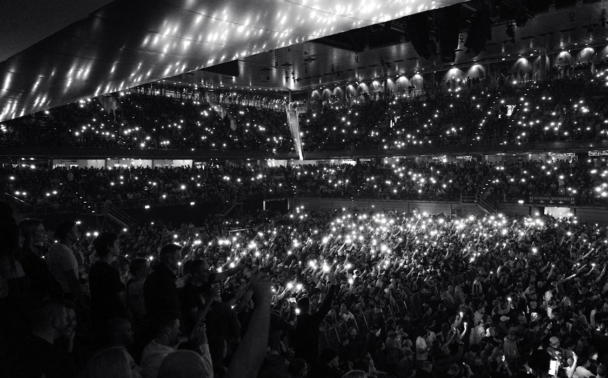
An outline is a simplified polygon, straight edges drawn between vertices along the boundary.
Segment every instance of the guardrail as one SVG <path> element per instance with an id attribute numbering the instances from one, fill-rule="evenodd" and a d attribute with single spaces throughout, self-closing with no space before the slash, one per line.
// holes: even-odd
<path id="1" fill-rule="evenodd" d="M 497 209 L 487 201 L 484 198 L 482 194 L 478 193 L 471 195 L 465 194 L 461 196 L 461 203 L 475 203 L 480 209 L 489 214 L 493 214 L 497 213 Z"/>
<path id="2" fill-rule="evenodd" d="M 140 222 L 128 215 L 128 214 L 109 203 L 104 203 L 103 210 L 104 208 L 104 215 L 118 222 L 123 224 L 123 226 L 132 227 L 140 225 Z"/>

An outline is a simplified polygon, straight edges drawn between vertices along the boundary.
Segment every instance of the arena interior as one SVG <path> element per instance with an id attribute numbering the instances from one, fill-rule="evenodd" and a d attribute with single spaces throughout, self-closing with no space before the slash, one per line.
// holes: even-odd
<path id="1" fill-rule="evenodd" d="M 10 378 L 547 378 L 608 377 L 608 6 L 604 0 L 335 0 L 331 3 L 319 0 L 92 0 L 85 2 L 24 0 L 0 5 L 0 361 L 0 376 Z"/>

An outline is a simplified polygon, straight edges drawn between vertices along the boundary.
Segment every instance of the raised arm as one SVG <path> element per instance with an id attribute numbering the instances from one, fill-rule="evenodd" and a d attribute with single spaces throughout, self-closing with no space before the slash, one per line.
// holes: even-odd
<path id="1" fill-rule="evenodd" d="M 331 285 L 327 294 L 325 297 L 323 302 L 318 311 L 312 316 L 320 322 L 327 314 L 331 308 L 332 303 L 334 298 L 337 286 L 335 276 L 334 274 L 330 274 L 329 277 Z"/>
<path id="2" fill-rule="evenodd" d="M 239 264 L 233 268 L 231 268 L 215 274 L 215 277 L 214 282 L 219 282 L 223 281 L 239 272 L 241 269 L 242 271 L 243 265 Z"/>
<path id="3" fill-rule="evenodd" d="M 268 344 L 268 340 L 270 325 L 271 295 L 271 285 L 270 278 L 265 274 L 258 271 L 252 275 L 251 286 L 254 294 L 255 306 L 248 328 L 232 360 L 225 378 L 255 378 L 264 360 Z"/>

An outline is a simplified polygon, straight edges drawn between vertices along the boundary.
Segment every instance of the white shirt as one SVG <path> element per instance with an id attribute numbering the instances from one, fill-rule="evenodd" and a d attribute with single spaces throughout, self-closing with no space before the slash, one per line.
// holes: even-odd
<path id="1" fill-rule="evenodd" d="M 573 378 L 587 378 L 593 376 L 594 376 L 594 374 L 583 366 L 578 366 L 575 371 L 574 374 Z"/>
<path id="2" fill-rule="evenodd" d="M 165 357 L 171 353 L 176 350 L 173 347 L 165 346 L 156 342 L 157 341 L 153 340 L 148 344 L 147 344 L 142 353 L 141 361 L 142 373 L 142 378 L 156 378 L 160 369 L 160 367 Z"/>
<path id="3" fill-rule="evenodd" d="M 424 338 L 423 338 L 419 336 L 416 340 L 416 359 L 419 361 L 426 361 L 428 358 L 428 351 L 422 353 L 418 350 L 420 349 L 425 349 L 427 348 L 427 344 Z"/>
<path id="4" fill-rule="evenodd" d="M 165 346 L 160 344 L 153 340 L 145 347 L 141 358 L 142 378 L 156 378 L 158 374 L 163 361 L 167 356 L 175 351 L 174 347 Z M 199 378 L 214 378 L 213 370 L 213 366 L 208 344 L 202 344 L 201 347 L 203 353 L 202 357 L 202 361 L 205 366 L 207 372 L 206 376 Z"/>

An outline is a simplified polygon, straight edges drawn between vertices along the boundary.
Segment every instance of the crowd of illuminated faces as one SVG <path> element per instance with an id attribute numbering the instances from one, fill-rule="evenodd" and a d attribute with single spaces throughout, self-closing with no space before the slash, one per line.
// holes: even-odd
<path id="1" fill-rule="evenodd" d="M 375 101 L 353 101 L 348 106 L 340 102 L 328 102 L 322 107 L 311 107 L 300 115 L 300 130 L 304 151 L 343 149 L 403 149 L 413 147 L 489 144 L 500 145 L 576 140 L 594 140 L 608 138 L 608 115 L 604 100 L 608 92 L 606 70 L 594 74 L 546 81 L 496 85 L 486 82 L 430 93 L 422 91 L 416 96 L 387 96 Z M 259 150 L 272 152 L 293 150 L 293 144 L 284 110 L 264 108 L 264 100 L 253 96 L 225 96 L 224 111 L 203 101 L 133 93 L 115 95 L 118 107 L 115 113 L 104 110 L 98 100 L 87 100 L 1 124 L 0 143 L 7 145 L 35 145 L 118 148 L 201 150 Z"/>
<path id="2" fill-rule="evenodd" d="M 530 196 L 548 196 L 569 198 L 579 205 L 603 205 L 608 197 L 608 169 L 605 158 L 600 157 L 577 160 L 572 157 L 568 160 L 549 159 L 533 161 L 515 158 L 496 163 L 465 160 L 449 163 L 440 160 L 418 163 L 411 159 L 393 159 L 380 162 L 360 162 L 356 164 L 301 165 L 282 167 L 263 167 L 251 163 L 221 166 L 211 164 L 200 168 L 180 167 L 150 168 L 139 167 L 111 169 L 83 168 L 61 168 L 51 169 L 24 164 L 18 167 L 2 169 L 3 191 L 20 200 L 35 206 L 57 206 L 70 203 L 86 209 L 93 208 L 93 204 L 108 202 L 120 207 L 143 207 L 147 209 L 158 205 L 187 204 L 193 205 L 218 201 L 233 201 L 237 199 L 253 199 L 299 197 L 320 197 L 324 198 L 406 200 L 446 200 L 459 201 L 461 195 L 481 195 L 489 201 L 500 203 L 527 203 Z"/>
<path id="3" fill-rule="evenodd" d="M 352 210 L 345 209 L 328 213 L 310 212 L 301 205 L 283 217 L 283 221 L 251 225 L 233 224 L 235 231 L 220 236 L 205 232 L 170 232 L 168 240 L 187 247 L 183 262 L 195 258 L 205 258 L 215 270 L 221 271 L 246 261 L 260 266 L 271 267 L 276 292 L 290 291 L 294 296 L 312 290 L 310 277 L 320 277 L 332 272 L 341 276 L 343 285 L 364 290 L 384 273 L 401 274 L 408 279 L 435 280 L 443 274 L 442 270 L 449 269 L 451 273 L 463 272 L 488 262 L 508 260 L 508 264 L 516 263 L 518 259 L 530 263 L 538 258 L 554 262 L 552 254 L 556 254 L 556 247 L 549 244 L 572 245 L 581 256 L 571 270 L 600 270 L 608 243 L 606 227 L 581 225 L 576 218 L 557 219 L 538 216 L 515 218 L 498 215 L 457 217 L 434 216 L 416 211 L 410 213 Z M 155 258 L 149 248 L 138 253 L 151 260 Z M 442 260 L 451 264 L 449 268 L 442 266 Z"/>
<path id="4" fill-rule="evenodd" d="M 605 139 L 608 135 L 608 112 L 604 100 L 608 92 L 606 71 L 594 75 L 541 82 L 513 83 L 498 86 L 477 84 L 473 87 L 459 87 L 453 90 L 424 93 L 414 97 L 393 97 L 389 100 L 345 106 L 326 105 L 322 112 L 308 115 L 302 128 L 305 142 L 309 149 L 398 149 L 450 145 L 476 145 L 480 144 L 509 145 L 557 141 Z"/>
<path id="5" fill-rule="evenodd" d="M 99 101 L 89 99 L 3 124 L 0 133 L 4 145 L 109 148 L 147 149 L 214 150 L 259 150 L 272 152 L 291 148 L 291 140 L 284 113 L 278 113 L 274 110 L 252 106 L 243 107 L 233 106 L 224 106 L 223 110 L 206 103 L 157 95 L 146 95 L 138 93 L 125 93 L 113 97 L 118 107 L 114 112 L 104 109 Z M 237 121 L 238 127 L 233 130 L 231 126 L 231 118 Z"/>

